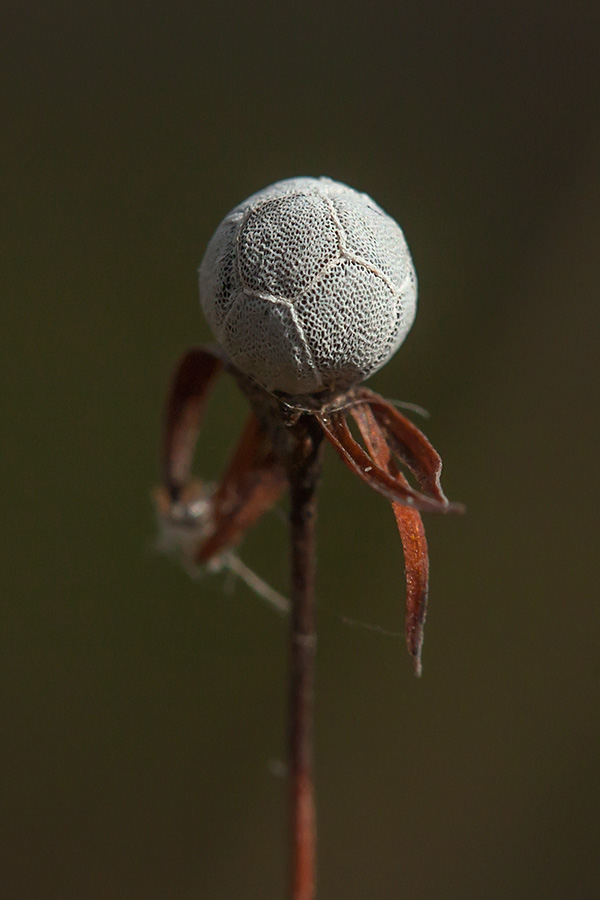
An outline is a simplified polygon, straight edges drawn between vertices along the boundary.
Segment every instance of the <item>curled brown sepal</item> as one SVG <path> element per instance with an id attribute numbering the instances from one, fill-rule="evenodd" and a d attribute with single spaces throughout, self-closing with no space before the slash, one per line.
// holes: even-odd
<path id="1" fill-rule="evenodd" d="M 442 466 L 442 460 L 427 438 L 416 425 L 399 412 L 394 406 L 379 395 L 366 388 L 362 387 L 356 390 L 356 400 L 362 401 L 368 405 L 379 425 L 385 434 L 386 442 L 401 462 L 405 464 L 415 477 L 423 492 L 439 501 L 443 506 L 443 512 L 462 512 L 465 508 L 460 504 L 450 503 L 443 492 L 440 481 Z"/>
<path id="2" fill-rule="evenodd" d="M 405 562 L 406 592 L 406 615 L 405 628 L 407 648 L 411 658 L 415 674 L 419 677 L 422 671 L 421 657 L 428 596 L 429 570 L 428 550 L 424 527 L 419 511 L 393 500 L 392 506 L 396 519 L 402 543 Z M 396 465 L 382 429 L 371 406 L 364 404 L 358 404 L 351 409 L 351 413 L 357 424 L 370 453 L 380 466 L 388 471 L 391 476 L 407 483 L 405 478 Z"/>
<path id="3" fill-rule="evenodd" d="M 208 563 L 234 547 L 258 518 L 276 502 L 287 485 L 286 472 L 274 454 L 271 442 L 254 414 L 250 415 L 241 438 L 222 479 L 214 489 L 192 478 L 191 470 L 202 419 L 210 392 L 220 371 L 231 367 L 219 348 L 204 346 L 191 349 L 179 361 L 174 372 L 165 410 L 161 462 L 162 485 L 155 494 L 163 535 L 163 545 L 170 551 L 181 550 L 186 558 L 195 564 Z"/>
<path id="4" fill-rule="evenodd" d="M 396 502 L 423 511 L 445 512 L 452 508 L 445 497 L 436 493 L 431 497 L 412 488 L 403 476 L 393 475 L 385 468 L 354 439 L 346 422 L 344 410 L 318 414 L 318 418 L 326 436 L 348 468 L 371 487 L 392 502 Z"/>
<path id="5" fill-rule="evenodd" d="M 206 346 L 191 349 L 182 356 L 174 371 L 165 409 L 161 455 L 161 480 L 172 501 L 177 501 L 183 488 L 190 482 L 192 461 L 208 396 L 218 375 L 226 363 L 219 349 Z"/>
<path id="6" fill-rule="evenodd" d="M 251 412 L 243 433 L 230 462 L 212 498 L 213 531 L 198 549 L 195 560 L 199 563 L 207 562 L 224 550 L 232 548 L 240 541 L 246 531 L 269 509 L 274 505 L 287 486 L 286 472 L 273 453 L 270 441 L 263 431 L 255 415 Z"/>

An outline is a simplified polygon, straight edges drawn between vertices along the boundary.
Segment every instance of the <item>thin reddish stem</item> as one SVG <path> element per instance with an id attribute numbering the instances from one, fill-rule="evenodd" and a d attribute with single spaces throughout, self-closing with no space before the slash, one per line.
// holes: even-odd
<path id="1" fill-rule="evenodd" d="M 316 559 L 315 547 L 316 493 L 321 467 L 322 432 L 314 418 L 304 415 L 294 427 L 296 443 L 289 460 L 288 475 L 290 484 L 291 570 L 290 690 L 289 709 L 289 773 L 290 783 L 291 877 L 290 900 L 313 900 L 315 894 L 316 838 L 313 768 L 314 673 L 316 648 L 315 617 L 315 581 Z"/>

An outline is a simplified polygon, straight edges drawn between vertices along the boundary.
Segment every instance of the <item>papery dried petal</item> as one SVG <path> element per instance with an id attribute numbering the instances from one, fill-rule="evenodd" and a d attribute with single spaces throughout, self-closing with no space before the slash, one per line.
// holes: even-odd
<path id="1" fill-rule="evenodd" d="M 190 481 L 192 460 L 198 437 L 202 418 L 210 391 L 217 376 L 223 368 L 224 363 L 220 350 L 207 347 L 192 348 L 181 358 L 176 367 L 166 405 L 161 460 L 162 482 L 173 500 L 177 500 L 181 489 Z"/>
<path id="2" fill-rule="evenodd" d="M 373 414 L 385 433 L 387 442 L 393 451 L 406 465 L 414 475 L 424 492 L 434 497 L 442 503 L 449 505 L 440 484 L 442 460 L 427 438 L 418 427 L 403 415 L 390 403 L 366 388 L 359 388 L 356 393 L 356 398 L 367 402 Z"/>
<path id="3" fill-rule="evenodd" d="M 406 591 L 406 616 L 405 629 L 407 646 L 416 676 L 421 676 L 421 654 L 423 642 L 423 631 L 426 614 L 428 594 L 429 567 L 427 543 L 422 519 L 418 511 L 398 502 L 391 502 L 396 519 L 402 543 L 405 561 Z M 351 413 L 358 425 L 369 451 L 375 460 L 392 475 L 401 480 L 406 481 L 396 465 L 384 434 L 370 406 L 362 403 L 352 408 Z"/>
<path id="4" fill-rule="evenodd" d="M 241 539 L 246 530 L 254 524 L 263 513 L 273 506 L 287 486 L 286 472 L 274 456 L 269 440 L 262 430 L 256 416 L 252 413 L 248 419 L 242 436 L 229 465 L 212 498 L 212 516 L 214 524 L 214 531 L 201 546 L 196 555 L 197 562 L 205 562 L 219 553 L 236 545 Z"/>
<path id="5" fill-rule="evenodd" d="M 413 489 L 403 477 L 393 476 L 378 464 L 353 437 L 341 411 L 320 415 L 319 420 L 327 438 L 334 447 L 348 468 L 374 489 L 391 502 L 398 502 L 425 511 L 445 512 L 448 508 L 448 501 L 427 496 Z"/>

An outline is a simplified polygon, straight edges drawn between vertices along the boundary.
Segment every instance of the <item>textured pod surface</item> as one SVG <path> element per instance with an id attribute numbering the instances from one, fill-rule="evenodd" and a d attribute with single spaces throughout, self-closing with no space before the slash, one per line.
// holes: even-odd
<path id="1" fill-rule="evenodd" d="M 413 264 L 401 228 L 368 196 L 327 178 L 302 177 L 278 182 L 249 197 L 226 216 L 211 239 L 200 268 L 200 294 L 203 310 L 213 333 L 234 364 L 269 390 L 299 395 L 345 387 L 369 377 L 387 361 L 403 342 L 415 318 L 417 286 Z"/>

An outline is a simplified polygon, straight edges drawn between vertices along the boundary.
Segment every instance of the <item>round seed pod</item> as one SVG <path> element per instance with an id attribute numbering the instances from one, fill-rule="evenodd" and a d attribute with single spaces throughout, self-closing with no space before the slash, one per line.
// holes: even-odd
<path id="1" fill-rule="evenodd" d="M 212 237 L 199 271 L 201 305 L 212 331 L 234 365 L 269 390 L 296 395 L 341 390 L 370 376 L 388 361 L 403 342 L 415 318 L 417 290 L 416 275 L 402 229 L 367 195 L 327 178 L 299 177 L 278 182 L 249 197 L 226 216 Z"/>

